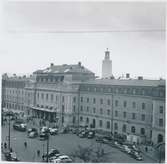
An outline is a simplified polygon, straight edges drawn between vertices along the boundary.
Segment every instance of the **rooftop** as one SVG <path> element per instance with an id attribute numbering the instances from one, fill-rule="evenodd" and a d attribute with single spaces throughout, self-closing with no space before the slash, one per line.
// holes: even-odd
<path id="1" fill-rule="evenodd" d="M 149 86 L 157 87 L 155 86 L 165 86 L 165 80 L 151 80 L 145 79 L 141 80 L 135 79 L 124 80 L 120 79 L 97 79 L 95 80 L 91 80 L 81 83 L 84 84 L 92 84 L 107 85 L 123 86 Z"/>
<path id="2" fill-rule="evenodd" d="M 93 74 L 94 74 L 94 73 L 83 66 L 82 66 L 80 62 L 78 64 L 70 65 L 65 64 L 61 65 L 53 65 L 55 64 L 51 63 L 50 67 L 47 68 L 42 70 L 38 70 L 33 73 L 49 73 L 60 74 L 64 74 L 79 73 L 84 73 L 88 74 L 86 73 L 91 74 L 89 73 Z"/>

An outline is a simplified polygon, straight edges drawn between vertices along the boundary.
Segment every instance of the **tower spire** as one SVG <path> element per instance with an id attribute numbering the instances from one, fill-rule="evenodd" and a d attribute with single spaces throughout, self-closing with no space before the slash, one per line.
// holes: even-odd
<path id="1" fill-rule="evenodd" d="M 102 78 L 108 78 L 112 77 L 112 61 L 110 59 L 110 50 L 109 52 L 108 47 L 105 52 L 105 56 L 103 61 L 102 64 Z"/>

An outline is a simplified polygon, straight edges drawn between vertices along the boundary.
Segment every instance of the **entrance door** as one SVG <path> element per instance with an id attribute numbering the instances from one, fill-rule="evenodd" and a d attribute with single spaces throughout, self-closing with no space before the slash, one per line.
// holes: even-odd
<path id="1" fill-rule="evenodd" d="M 160 134 L 158 134 L 158 142 L 157 140 L 158 143 L 163 142 L 163 136 Z"/>

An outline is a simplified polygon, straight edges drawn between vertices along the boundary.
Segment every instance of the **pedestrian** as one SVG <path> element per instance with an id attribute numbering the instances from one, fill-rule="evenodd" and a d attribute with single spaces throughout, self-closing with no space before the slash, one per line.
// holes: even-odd
<path id="1" fill-rule="evenodd" d="M 25 140 L 24 145 L 26 149 L 27 147 L 27 142 Z"/>
<path id="2" fill-rule="evenodd" d="M 146 153 L 148 150 L 147 145 L 145 148 Z"/>
<path id="3" fill-rule="evenodd" d="M 13 152 L 12 148 L 10 148 L 10 152 Z"/>
<path id="4" fill-rule="evenodd" d="M 5 150 L 7 147 L 7 143 L 5 141 L 4 146 Z"/>
<path id="5" fill-rule="evenodd" d="M 43 154 L 42 156 L 42 160 L 44 161 L 45 160 L 45 156 Z"/>
<path id="6" fill-rule="evenodd" d="M 3 150 L 3 141 L 1 144 L 1 150 Z"/>
<path id="7" fill-rule="evenodd" d="M 40 155 L 40 150 L 37 150 L 37 154 L 39 158 Z"/>

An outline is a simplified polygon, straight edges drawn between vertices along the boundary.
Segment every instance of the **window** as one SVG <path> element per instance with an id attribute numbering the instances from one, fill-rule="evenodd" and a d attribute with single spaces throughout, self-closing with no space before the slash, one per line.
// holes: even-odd
<path id="1" fill-rule="evenodd" d="M 142 114 L 141 116 L 141 120 L 144 121 L 145 121 L 145 114 Z"/>
<path id="2" fill-rule="evenodd" d="M 76 100 L 76 97 L 73 97 L 73 101 L 75 104 Z"/>
<path id="3" fill-rule="evenodd" d="M 62 112 L 64 112 L 64 105 L 62 105 Z"/>
<path id="4" fill-rule="evenodd" d="M 115 100 L 115 106 L 118 106 L 118 100 Z"/>
<path id="5" fill-rule="evenodd" d="M 96 113 L 96 108 L 93 108 L 93 113 Z"/>
<path id="6" fill-rule="evenodd" d="M 126 112 L 123 112 L 123 117 L 126 118 Z"/>
<path id="7" fill-rule="evenodd" d="M 126 109 L 127 105 L 127 103 L 128 102 L 124 101 L 123 105 Z"/>
<path id="8" fill-rule="evenodd" d="M 108 105 L 112 104 L 110 103 L 110 99 L 107 100 L 107 105 Z"/>
<path id="9" fill-rule="evenodd" d="M 93 99 L 93 103 L 95 104 L 96 103 L 96 99 L 94 97 Z"/>
<path id="10" fill-rule="evenodd" d="M 89 106 L 87 106 L 87 112 L 89 112 Z"/>
<path id="11" fill-rule="evenodd" d="M 103 104 L 103 99 L 100 99 L 100 104 Z"/>
<path id="12" fill-rule="evenodd" d="M 145 133 L 145 129 L 143 128 L 141 128 L 140 132 L 143 136 Z"/>
<path id="13" fill-rule="evenodd" d="M 132 113 L 132 119 L 136 119 L 136 114 L 134 113 Z"/>
<path id="14" fill-rule="evenodd" d="M 119 116 L 118 115 L 118 111 L 115 111 L 115 117 Z"/>
<path id="15" fill-rule="evenodd" d="M 135 127 L 133 125 L 131 128 L 131 132 L 134 133 L 135 133 Z"/>
<path id="16" fill-rule="evenodd" d="M 80 111 L 83 111 L 83 106 L 81 106 L 80 109 Z"/>
<path id="17" fill-rule="evenodd" d="M 87 116 L 86 121 L 87 125 L 89 122 L 89 118 Z"/>
<path id="18" fill-rule="evenodd" d="M 83 97 L 81 97 L 81 102 L 83 102 Z"/>
<path id="19" fill-rule="evenodd" d="M 133 109 L 134 108 L 136 108 L 136 103 L 134 101 L 132 104 Z"/>
<path id="20" fill-rule="evenodd" d="M 110 110 L 108 108 L 107 113 L 107 115 L 110 115 Z"/>
<path id="21" fill-rule="evenodd" d="M 46 100 L 48 100 L 48 94 L 46 94 Z"/>
<path id="22" fill-rule="evenodd" d="M 160 106 L 159 109 L 159 113 L 163 114 L 163 106 Z"/>
<path id="23" fill-rule="evenodd" d="M 159 126 L 162 127 L 163 127 L 163 119 L 159 119 Z"/>
<path id="24" fill-rule="evenodd" d="M 100 114 L 103 114 L 103 110 L 104 109 L 100 108 Z"/>
<path id="25" fill-rule="evenodd" d="M 122 132 L 126 132 L 126 125 L 124 124 L 123 123 Z"/>
<path id="26" fill-rule="evenodd" d="M 89 98 L 87 98 L 87 103 L 89 103 Z"/>
<path id="27" fill-rule="evenodd" d="M 53 94 L 51 94 L 51 101 L 53 101 L 54 97 L 53 99 Z"/>
<path id="28" fill-rule="evenodd" d="M 145 109 L 145 103 L 142 103 L 142 109 Z"/>
<path id="29" fill-rule="evenodd" d="M 103 125 L 103 124 L 102 120 L 99 120 L 99 126 L 102 127 Z"/>
<path id="30" fill-rule="evenodd" d="M 117 130 L 118 128 L 118 124 L 116 123 L 114 123 L 114 129 Z"/>
<path id="31" fill-rule="evenodd" d="M 64 96 L 62 96 L 62 102 L 64 102 L 65 98 L 64 100 Z"/>
<path id="32" fill-rule="evenodd" d="M 44 99 L 44 94 L 42 92 L 41 97 L 41 99 Z"/>
<path id="33" fill-rule="evenodd" d="M 73 112 L 75 112 L 75 108 L 76 108 L 74 104 L 73 108 Z"/>
<path id="34" fill-rule="evenodd" d="M 83 117 L 81 115 L 80 119 L 81 123 L 83 121 Z"/>
<path id="35" fill-rule="evenodd" d="M 106 124 L 106 128 L 109 129 L 110 129 L 110 121 L 107 121 Z"/>

